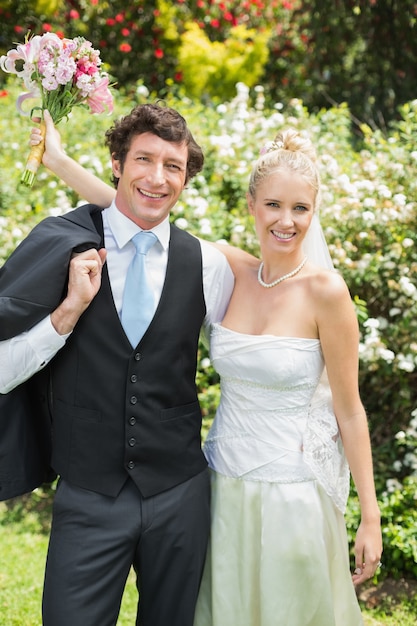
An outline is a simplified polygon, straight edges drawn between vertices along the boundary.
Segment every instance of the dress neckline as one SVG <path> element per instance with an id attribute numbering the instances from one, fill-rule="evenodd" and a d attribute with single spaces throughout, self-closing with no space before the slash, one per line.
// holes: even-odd
<path id="1" fill-rule="evenodd" d="M 278 340 L 282 340 L 307 341 L 314 342 L 320 345 L 320 340 L 317 338 L 300 337 L 292 336 L 281 336 L 270 334 L 253 334 L 245 333 L 231 329 L 222 325 L 221 323 L 216 322 L 212 324 L 212 331 L 225 331 L 239 336 L 252 338 L 255 339 L 268 338 L 272 338 Z"/>

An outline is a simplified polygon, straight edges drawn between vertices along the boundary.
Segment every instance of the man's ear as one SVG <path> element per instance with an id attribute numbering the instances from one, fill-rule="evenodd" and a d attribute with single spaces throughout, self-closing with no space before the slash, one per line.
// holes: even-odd
<path id="1" fill-rule="evenodd" d="M 121 174 L 121 170 L 120 161 L 117 157 L 116 159 L 116 153 L 112 153 L 111 160 L 112 158 L 112 168 L 113 174 L 116 178 L 120 178 Z"/>

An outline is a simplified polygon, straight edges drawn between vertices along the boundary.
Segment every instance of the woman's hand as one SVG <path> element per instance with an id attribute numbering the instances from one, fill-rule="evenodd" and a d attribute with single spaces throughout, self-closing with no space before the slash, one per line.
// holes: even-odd
<path id="1" fill-rule="evenodd" d="M 44 110 L 44 120 L 46 129 L 45 140 L 45 150 L 43 154 L 42 161 L 44 166 L 53 171 L 55 165 L 65 154 L 62 146 L 60 134 L 55 125 L 49 112 L 50 111 Z M 38 145 L 41 141 L 41 129 L 38 127 L 32 127 L 29 142 L 31 146 Z M 39 117 L 34 117 L 33 122 L 38 123 L 41 121 Z"/>
<path id="2" fill-rule="evenodd" d="M 372 578 L 381 565 L 382 547 L 382 536 L 381 532 L 380 521 L 378 520 L 371 522 L 361 521 L 357 532 L 355 544 L 355 569 L 352 578 L 354 585 L 358 585 Z"/>

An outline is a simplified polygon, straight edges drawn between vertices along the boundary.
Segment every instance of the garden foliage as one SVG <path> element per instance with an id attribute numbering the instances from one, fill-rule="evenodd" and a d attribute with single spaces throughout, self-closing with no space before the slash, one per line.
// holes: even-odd
<path id="1" fill-rule="evenodd" d="M 192 0 L 111 0 L 0 0 L 0 55 L 17 42 L 21 43 L 29 30 L 38 35 L 51 29 L 68 37 L 85 36 L 100 50 L 119 89 L 128 89 L 140 81 L 161 97 L 174 88 L 184 95 L 223 100 L 230 98 L 235 75 L 240 72 L 239 80 L 251 87 L 258 82 L 264 85 L 266 97 L 270 103 L 297 97 L 312 111 L 346 102 L 357 123 L 367 122 L 374 128 L 386 126 L 391 119 L 397 118 L 398 106 L 414 99 L 417 67 L 417 10 L 415 0 Z"/>
<path id="2" fill-rule="evenodd" d="M 416 6 L 414 0 L 190 0 L 129 0 L 0 0 L 0 55 L 24 40 L 26 33 L 41 34 L 51 31 L 69 38 L 84 36 L 98 49 L 117 86 L 115 116 L 128 111 L 137 102 L 162 97 L 185 115 L 206 153 L 205 169 L 187 190 L 172 216 L 178 225 L 208 239 L 224 239 L 258 253 L 251 217 L 247 214 L 245 196 L 249 167 L 262 145 L 283 127 L 293 126 L 311 135 L 318 148 L 323 184 L 322 220 L 335 265 L 348 283 L 360 322 L 360 383 L 363 400 L 369 415 L 377 484 L 383 514 L 386 573 L 417 575 L 416 515 L 417 459 L 417 252 L 416 245 L 417 103 L 414 92 L 417 66 Z M 14 108 L 17 92 L 12 80 L 0 73 L 0 130 L 2 138 L 0 196 L 0 262 L 5 259 L 33 225 L 47 214 L 64 212 L 81 200 L 43 169 L 33 190 L 17 187 L 25 162 L 30 121 L 19 118 Z M 63 138 L 74 157 L 101 177 L 110 180 L 109 158 L 103 144 L 104 132 L 111 120 L 75 110 L 68 125 L 62 127 Z M 217 377 L 211 367 L 206 349 L 202 344 L 198 377 L 199 392 L 205 416 L 204 433 L 212 419 L 219 396 Z M 357 526 L 357 502 L 352 498 L 348 514 L 349 529 Z"/>
<path id="3" fill-rule="evenodd" d="M 319 153 L 323 192 L 321 219 L 335 265 L 347 282 L 357 309 L 360 326 L 360 383 L 363 400 L 368 413 L 374 453 L 377 488 L 383 515 L 385 549 L 383 574 L 417 574 L 416 513 L 417 471 L 417 272 L 416 203 L 417 167 L 417 100 L 400 107 L 400 119 L 392 123 L 386 133 L 363 125 L 363 143 L 359 149 L 354 139 L 348 106 L 335 107 L 312 114 L 298 98 L 266 106 L 264 87 L 250 88 L 239 82 L 234 97 L 214 107 L 205 106 L 201 101 L 167 95 L 166 101 L 184 115 L 206 154 L 205 169 L 194 179 L 173 211 L 172 218 L 178 226 L 210 240 L 225 240 L 257 254 L 258 250 L 251 216 L 247 213 L 245 195 L 250 166 L 262 146 L 280 129 L 290 126 L 310 135 Z M 44 168 L 40 171 L 37 182 L 31 190 L 17 186 L 25 161 L 30 122 L 19 117 L 15 109 L 17 89 L 12 86 L 0 96 L 0 132 L 2 136 L 0 198 L 0 262 L 5 259 L 33 225 L 46 215 L 64 212 L 82 201 Z M 111 180 L 109 157 L 103 143 L 104 131 L 111 125 L 111 119 L 75 110 L 60 130 L 68 152 L 104 180 Z M 198 377 L 199 396 L 203 407 L 205 433 L 213 416 L 219 398 L 218 379 L 210 364 L 206 348 L 201 344 Z M 127 112 L 137 103 L 153 100 L 142 85 L 127 97 L 117 96 L 115 103 L 115 117 Z M 353 491 L 347 520 L 351 530 L 357 526 L 357 505 Z"/>

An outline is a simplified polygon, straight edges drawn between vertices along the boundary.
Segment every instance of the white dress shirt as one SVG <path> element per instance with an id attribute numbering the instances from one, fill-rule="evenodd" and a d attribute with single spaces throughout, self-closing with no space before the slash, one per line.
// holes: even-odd
<path id="1" fill-rule="evenodd" d="M 0 341 L 0 393 L 6 393 L 26 380 L 45 366 L 64 345 L 69 335 L 59 335 L 52 325 L 49 315 L 31 329 L 9 340 Z M 120 317 L 124 285 L 128 266 L 136 251 L 131 239 L 140 229 L 135 223 L 121 213 L 113 202 L 111 206 L 103 210 L 104 241 L 107 252 L 106 260 L 114 302 Z M 204 323 L 205 334 L 207 338 L 210 325 L 223 319 L 233 288 L 234 280 L 233 275 L 224 255 L 208 243 L 200 240 L 203 266 L 203 288 L 207 311 Z M 146 259 L 155 298 L 155 309 L 161 295 L 167 267 L 170 230 L 169 217 L 152 229 L 158 240 L 148 252 Z"/>

